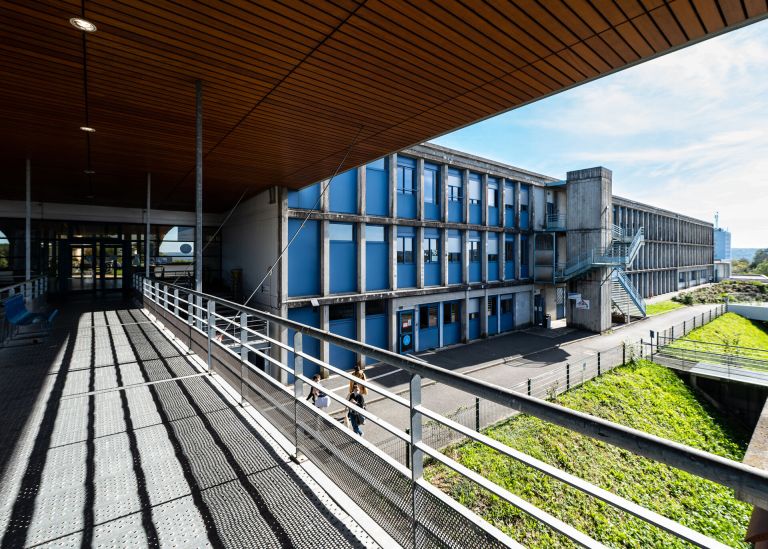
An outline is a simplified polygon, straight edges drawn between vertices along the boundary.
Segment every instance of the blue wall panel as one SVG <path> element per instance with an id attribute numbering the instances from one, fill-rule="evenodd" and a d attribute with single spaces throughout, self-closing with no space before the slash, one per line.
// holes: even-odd
<path id="1" fill-rule="evenodd" d="M 416 216 L 416 194 L 403 194 L 397 193 L 397 217 L 402 218 L 414 219 Z"/>
<path id="2" fill-rule="evenodd" d="M 290 246 L 288 252 L 288 290 L 289 296 L 320 295 L 320 225 L 318 221 L 311 220 L 306 223 Z M 295 235 L 302 223 L 301 219 L 289 219 L 288 230 L 289 241 Z"/>
<path id="3" fill-rule="evenodd" d="M 346 369 L 352 369 L 356 362 L 356 354 L 350 351 L 334 345 L 329 345 L 329 354 L 330 364 L 339 368 Z M 344 319 L 334 320 L 329 322 L 329 326 L 330 332 L 339 335 L 353 339 L 356 339 L 355 318 L 346 318 Z"/>
<path id="4" fill-rule="evenodd" d="M 438 165 L 432 164 L 424 162 L 424 187 L 422 191 L 424 194 L 424 215 L 425 219 L 436 220 L 440 220 L 441 216 L 440 199 L 441 179 Z M 432 186 L 428 183 L 431 178 Z"/>
<path id="5" fill-rule="evenodd" d="M 515 268 L 514 261 L 505 261 L 505 278 L 506 280 L 510 280 L 515 278 Z"/>
<path id="6" fill-rule="evenodd" d="M 333 177 L 329 186 L 329 211 L 343 213 L 357 213 L 357 169 L 353 169 Z"/>
<path id="7" fill-rule="evenodd" d="M 481 325 L 480 320 L 481 319 L 478 318 L 469 320 L 469 340 L 479 339 L 481 332 Z"/>
<path id="8" fill-rule="evenodd" d="M 288 196 L 288 206 L 292 208 L 297 208 L 310 209 L 315 208 L 319 209 L 320 205 L 318 200 L 320 196 L 320 184 L 317 183 L 296 191 L 289 191 Z"/>
<path id="9" fill-rule="evenodd" d="M 470 254 L 469 269 L 469 282 L 480 282 L 482 277 L 482 264 L 480 258 L 475 262 Z M 482 257 L 483 250 L 482 249 L 482 244 L 480 241 L 480 236 L 479 232 L 472 231 L 468 233 L 468 240 L 471 242 L 477 242 L 480 246 L 479 257 Z M 469 247 L 471 250 L 471 243 Z"/>
<path id="10" fill-rule="evenodd" d="M 366 332 L 365 342 L 370 345 L 378 347 L 386 350 L 388 347 L 387 315 L 368 315 L 365 320 L 366 326 L 365 328 Z M 369 364 L 376 362 L 376 360 L 366 356 L 366 363 Z"/>
<path id="11" fill-rule="evenodd" d="M 487 335 L 493 335 L 498 333 L 499 309 L 499 296 L 488 296 L 489 303 L 491 301 L 495 301 L 495 309 L 496 314 L 494 315 L 489 314 L 487 318 Z"/>
<path id="12" fill-rule="evenodd" d="M 396 263 L 397 267 L 397 288 L 407 288 L 416 286 L 416 251 L 417 247 L 415 230 L 411 227 L 398 227 L 397 232 L 398 238 L 403 237 L 410 237 L 413 245 L 413 253 L 409 263 Z"/>
<path id="13" fill-rule="evenodd" d="M 299 322 L 319 329 L 319 309 L 311 307 L 303 307 L 305 308 L 291 309 L 288 310 L 288 319 Z M 303 352 L 318 359 L 320 355 L 320 341 L 311 337 L 303 336 L 302 340 Z M 305 359 L 303 362 L 304 374 L 310 377 L 318 373 L 320 369 L 318 365 Z M 287 344 L 292 346 L 295 332 L 289 328 Z M 294 365 L 294 353 L 288 352 L 288 364 L 292 369 Z M 291 378 L 288 383 L 292 382 Z"/>
<path id="14" fill-rule="evenodd" d="M 424 286 L 433 286 L 441 284 L 441 272 L 442 256 L 440 252 L 441 246 L 440 232 L 436 229 L 430 229 L 428 228 L 423 230 L 423 239 L 435 239 L 437 248 L 437 257 L 432 256 L 432 259 L 437 259 L 437 261 L 424 261 Z M 426 255 L 426 245 L 423 249 Z"/>
<path id="15" fill-rule="evenodd" d="M 352 240 L 348 241 L 335 240 L 331 239 L 329 244 L 330 250 L 330 270 L 329 289 L 331 293 L 355 292 L 357 289 L 357 255 L 355 235 L 355 227 L 351 224 Z M 351 226 L 347 224 L 337 224 L 343 226 Z M 333 231 L 331 231 L 331 238 L 333 238 Z M 331 226 L 336 225 L 332 223 Z"/>
<path id="16" fill-rule="evenodd" d="M 488 281 L 494 281 L 499 280 L 499 265 L 498 261 L 488 261 Z"/>
<path id="17" fill-rule="evenodd" d="M 368 215 L 389 216 L 389 198 L 387 162 L 385 158 L 369 164 L 366 166 L 366 212 Z"/>
<path id="18" fill-rule="evenodd" d="M 398 155 L 397 159 L 398 169 L 396 181 L 397 197 L 397 217 L 414 219 L 416 217 L 417 209 L 418 186 L 419 177 L 416 177 L 416 160 Z"/>
<path id="19" fill-rule="evenodd" d="M 422 351 L 439 347 L 439 334 L 438 327 L 432 327 L 430 328 L 419 329 L 419 346 L 418 351 Z"/>
<path id="20" fill-rule="evenodd" d="M 520 198 L 521 207 L 520 208 L 520 229 L 528 229 L 529 227 L 530 194 L 528 185 L 521 185 Z"/>
<path id="21" fill-rule="evenodd" d="M 501 296 L 500 310 L 501 320 L 501 331 L 504 332 L 509 331 L 514 329 L 514 296 L 512 294 Z"/>
<path id="22" fill-rule="evenodd" d="M 366 291 L 388 289 L 389 283 L 389 274 L 388 247 L 386 242 L 366 242 Z"/>
<path id="23" fill-rule="evenodd" d="M 514 190 L 514 184 L 509 184 L 505 183 L 503 187 L 504 189 L 504 195 L 501 201 L 502 207 L 505 207 L 505 217 L 504 226 L 508 228 L 514 228 L 515 226 Z"/>
<path id="24" fill-rule="evenodd" d="M 443 323 L 443 346 L 460 343 L 461 339 L 461 303 L 459 300 L 454 302 L 445 302 L 448 303 L 453 303 L 457 304 L 459 313 L 455 321 L 456 322 L 449 322 L 449 319 L 444 314 L 442 319 Z"/>
<path id="25" fill-rule="evenodd" d="M 488 207 L 488 224 L 491 226 L 499 226 L 499 212 L 498 208 L 494 207 Z"/>

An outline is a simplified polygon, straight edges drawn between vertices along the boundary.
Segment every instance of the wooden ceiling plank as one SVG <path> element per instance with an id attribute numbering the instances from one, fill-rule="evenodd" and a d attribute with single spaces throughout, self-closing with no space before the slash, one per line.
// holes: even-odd
<path id="1" fill-rule="evenodd" d="M 691 5 L 689 0 L 674 0 L 670 3 L 670 7 L 677 19 L 683 27 L 688 38 L 692 40 L 702 38 L 705 34 L 705 30 Z"/>
<path id="2" fill-rule="evenodd" d="M 711 0 L 692 0 L 693 6 L 704 24 L 708 33 L 713 33 L 719 31 L 724 26 L 724 22 L 720 16 L 716 3 Z"/>

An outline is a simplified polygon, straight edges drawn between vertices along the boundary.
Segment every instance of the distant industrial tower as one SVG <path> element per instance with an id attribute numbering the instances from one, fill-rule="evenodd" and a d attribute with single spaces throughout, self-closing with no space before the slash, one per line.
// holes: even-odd
<path id="1" fill-rule="evenodd" d="M 716 212 L 714 226 L 714 250 L 715 276 L 718 281 L 729 278 L 731 274 L 731 234 L 729 231 L 719 227 L 719 212 Z"/>

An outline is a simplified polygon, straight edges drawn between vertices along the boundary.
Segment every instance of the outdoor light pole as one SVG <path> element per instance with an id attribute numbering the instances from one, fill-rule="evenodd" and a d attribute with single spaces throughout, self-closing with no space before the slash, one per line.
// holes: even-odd
<path id="1" fill-rule="evenodd" d="M 196 94 L 196 125 L 195 148 L 195 245 L 194 252 L 195 256 L 194 265 L 195 289 L 198 292 L 202 292 L 202 258 L 203 240 L 202 236 L 203 226 L 202 217 L 203 213 L 202 196 L 202 149 L 203 145 L 202 140 L 202 82 L 198 79 L 195 84 Z"/>
<path id="2" fill-rule="evenodd" d="M 26 160 L 26 200 L 25 227 L 25 280 L 31 280 L 31 162 L 28 157 Z"/>

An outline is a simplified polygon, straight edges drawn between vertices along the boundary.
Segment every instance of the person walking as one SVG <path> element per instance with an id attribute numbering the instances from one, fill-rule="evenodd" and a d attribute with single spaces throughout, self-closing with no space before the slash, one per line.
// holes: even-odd
<path id="1" fill-rule="evenodd" d="M 367 379 L 362 366 L 359 363 L 355 365 L 352 375 L 364 381 Z M 363 396 L 367 396 L 368 392 L 368 388 L 360 384 L 360 392 Z M 353 386 L 356 382 L 350 379 L 349 384 L 349 392 L 352 393 Z"/>
<path id="2" fill-rule="evenodd" d="M 363 436 L 363 432 L 361 428 L 365 421 L 365 417 L 354 409 L 348 409 L 348 415 L 353 431 L 362 437 Z M 351 392 L 348 397 L 348 401 L 349 401 L 360 408 L 365 409 L 365 399 L 360 390 L 361 386 L 357 383 L 353 383 Z"/>
<path id="3" fill-rule="evenodd" d="M 312 386 L 310 392 L 306 400 L 311 400 L 312 402 L 317 408 L 324 409 L 328 408 L 330 404 L 330 399 L 327 394 L 320 389 Z M 315 374 L 312 379 L 316 383 L 321 384 L 321 377 L 319 374 Z"/>

